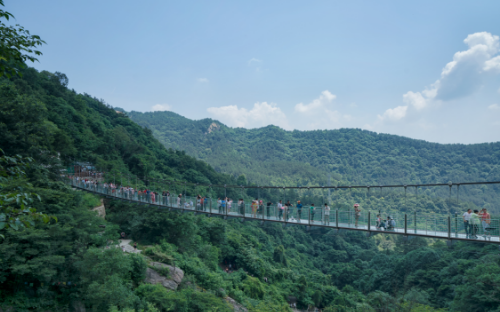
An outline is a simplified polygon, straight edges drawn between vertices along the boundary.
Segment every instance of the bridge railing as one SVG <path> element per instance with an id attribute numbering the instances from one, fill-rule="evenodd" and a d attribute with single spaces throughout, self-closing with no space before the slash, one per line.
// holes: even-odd
<path id="1" fill-rule="evenodd" d="M 295 206 L 279 210 L 276 205 L 256 204 L 247 201 L 242 203 L 236 201 L 222 205 L 216 198 L 205 198 L 201 204 L 197 197 L 189 196 L 184 197 L 153 195 L 135 191 L 126 191 L 118 187 L 114 188 L 104 187 L 102 183 L 96 185 L 85 183 L 76 179 L 64 179 L 68 184 L 103 195 L 147 204 L 156 205 L 161 209 L 171 208 L 203 212 L 232 217 L 241 217 L 275 221 L 280 221 L 289 223 L 316 226 L 324 226 L 371 231 L 391 232 L 408 235 L 417 235 L 447 238 L 471 239 L 500 241 L 500 221 L 492 218 L 488 224 L 484 224 L 480 218 L 477 223 L 465 224 L 461 216 L 435 215 L 411 213 L 380 213 L 364 209 L 358 215 L 353 211 L 347 211 L 331 210 L 327 215 L 322 207 L 317 207 L 312 211 L 309 206 L 305 206 L 299 211 Z M 381 220 L 377 219 L 379 214 Z"/>

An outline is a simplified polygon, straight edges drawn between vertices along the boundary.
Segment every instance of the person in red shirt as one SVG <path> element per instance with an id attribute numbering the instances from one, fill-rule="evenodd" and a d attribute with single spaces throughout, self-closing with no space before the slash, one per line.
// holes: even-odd
<path id="1" fill-rule="evenodd" d="M 491 221 L 491 217 L 486 208 L 483 208 L 480 213 L 479 216 L 481 219 L 484 233 L 483 237 L 486 237 L 484 236 L 489 235 L 489 233 L 487 230 L 487 228 L 489 228 Z"/>

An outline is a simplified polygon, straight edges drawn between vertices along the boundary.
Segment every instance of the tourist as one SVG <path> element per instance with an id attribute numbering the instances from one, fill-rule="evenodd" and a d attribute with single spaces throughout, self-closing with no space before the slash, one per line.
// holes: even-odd
<path id="1" fill-rule="evenodd" d="M 267 217 L 269 220 L 270 216 L 270 211 L 272 203 L 271 201 L 268 201 L 266 207 L 266 211 Z"/>
<path id="2" fill-rule="evenodd" d="M 257 209 L 258 205 L 258 198 L 255 198 L 255 200 L 253 200 L 251 205 L 253 217 L 256 218 Z"/>
<path id="3" fill-rule="evenodd" d="M 483 231 L 484 234 L 483 237 L 491 236 L 489 234 L 489 228 L 491 221 L 491 217 L 486 208 L 483 208 L 480 214 Z"/>
<path id="4" fill-rule="evenodd" d="M 385 232 L 386 228 L 386 224 L 382 218 L 381 219 L 379 214 L 378 219 L 379 221 L 380 219 L 378 226 L 379 227 L 376 229 L 380 230 L 384 230 Z"/>
<path id="5" fill-rule="evenodd" d="M 226 197 L 222 199 L 221 202 L 221 209 L 220 213 L 225 213 L 226 209 L 227 201 L 227 197 Z"/>
<path id="6" fill-rule="evenodd" d="M 240 214 L 244 216 L 245 214 L 245 207 L 243 198 L 240 198 L 238 202 L 239 210 L 240 210 Z"/>
<path id="7" fill-rule="evenodd" d="M 298 202 L 297 200 L 297 206 L 296 204 L 297 211 L 297 215 L 299 223 L 301 220 L 301 213 L 303 205 L 302 206 L 300 199 Z"/>
<path id="8" fill-rule="evenodd" d="M 281 199 L 277 205 L 278 212 L 279 214 L 278 219 L 281 220 L 283 216 L 283 208 L 284 210 L 283 205 Z"/>
<path id="9" fill-rule="evenodd" d="M 464 226 L 466 235 L 466 238 L 470 238 L 471 234 L 471 229 L 470 220 L 472 212 L 472 209 L 468 209 L 463 215 Z"/>
<path id="10" fill-rule="evenodd" d="M 326 202 L 324 205 L 324 223 L 325 225 L 329 225 L 330 219 L 330 208 Z"/>
<path id="11" fill-rule="evenodd" d="M 285 215 L 284 220 L 285 218 L 287 222 L 289 218 L 291 213 L 291 206 L 292 206 L 289 200 L 288 200 L 286 204 L 285 203 L 285 208 L 284 213 Z"/>
<path id="12" fill-rule="evenodd" d="M 387 230 L 390 231 L 395 231 L 395 228 L 396 224 L 394 219 L 390 216 L 388 216 L 387 219 Z"/>
<path id="13" fill-rule="evenodd" d="M 201 204 L 202 204 L 201 200 L 201 196 L 199 195 L 197 196 L 196 205 L 196 210 L 200 211 L 201 209 Z"/>
<path id="14" fill-rule="evenodd" d="M 181 204 L 182 194 L 179 194 L 177 198 L 177 207 L 181 208 Z"/>
<path id="15" fill-rule="evenodd" d="M 379 230 L 381 226 L 382 222 L 380 214 L 378 214 L 377 217 L 376 225 L 376 229 Z"/>
<path id="16" fill-rule="evenodd" d="M 310 212 L 309 216 L 310 218 L 310 222 L 314 221 L 315 209 L 314 203 L 312 203 L 310 207 Z"/>
<path id="17" fill-rule="evenodd" d="M 359 204 L 357 203 L 355 204 L 354 204 L 355 220 L 355 227 L 358 227 L 358 221 L 361 214 L 361 209 L 359 208 Z"/>
<path id="18" fill-rule="evenodd" d="M 473 238 L 477 239 L 478 237 L 477 235 L 479 231 L 480 218 L 479 217 L 478 210 L 474 210 L 474 211 L 470 216 L 470 224 L 472 231 L 471 238 Z"/>

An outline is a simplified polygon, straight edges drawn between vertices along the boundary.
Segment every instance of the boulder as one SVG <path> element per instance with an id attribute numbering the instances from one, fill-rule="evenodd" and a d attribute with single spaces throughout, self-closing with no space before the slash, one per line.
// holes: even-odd
<path id="1" fill-rule="evenodd" d="M 177 284 L 181 283 L 184 276 L 184 273 L 180 268 L 171 266 L 169 265 L 158 262 L 151 262 L 150 265 L 151 266 L 158 269 L 160 271 L 167 269 L 169 270 L 169 277 L 174 280 Z"/>
<path id="2" fill-rule="evenodd" d="M 235 312 L 248 312 L 248 309 L 243 306 L 233 299 L 229 297 L 226 297 L 225 299 L 233 308 Z"/>
<path id="3" fill-rule="evenodd" d="M 184 272 L 180 269 L 162 263 L 156 262 L 151 262 L 150 265 L 154 268 L 147 268 L 145 282 L 152 284 L 160 284 L 164 287 L 171 290 L 176 290 L 179 284 L 181 283 L 184 276 Z M 162 275 L 158 272 L 164 272 L 168 269 L 168 277 Z"/>
<path id="4" fill-rule="evenodd" d="M 105 205 L 104 204 L 103 199 L 101 199 L 101 205 L 92 209 L 93 211 L 97 211 L 98 212 L 98 216 L 104 219 L 105 219 L 106 215 Z"/>

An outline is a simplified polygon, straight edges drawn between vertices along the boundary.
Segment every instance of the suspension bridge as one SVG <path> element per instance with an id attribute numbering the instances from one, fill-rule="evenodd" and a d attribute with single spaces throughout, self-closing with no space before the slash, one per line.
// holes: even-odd
<path id="1" fill-rule="evenodd" d="M 318 228 L 329 228 L 340 234 L 346 231 L 360 231 L 369 236 L 381 233 L 403 235 L 407 240 L 417 237 L 423 237 L 445 239 L 450 245 L 455 241 L 473 241 L 500 245 L 499 219 L 489 219 L 487 224 L 483 224 L 480 217 L 466 225 L 462 216 L 428 215 L 413 213 L 389 213 L 387 218 L 379 213 L 365 210 L 357 211 L 328 210 L 323 207 L 316 207 L 312 208 L 308 205 L 304 205 L 302 209 L 292 206 L 283 205 L 282 209 L 276 204 L 254 202 L 250 203 L 239 200 L 235 202 L 226 202 L 213 198 L 204 198 L 189 196 L 167 196 L 146 194 L 119 187 L 104 187 L 104 183 L 90 184 L 74 177 L 65 179 L 66 183 L 77 189 L 114 199 L 156 208 L 160 210 L 169 211 L 189 212 L 211 216 L 219 216 L 225 219 L 255 220 L 262 223 L 271 222 L 280 223 L 284 226 L 305 226 L 308 230 Z M 449 186 L 451 191 L 452 183 L 446 184 L 390 185 L 382 187 L 404 187 L 406 192 L 406 188 L 411 187 L 434 186 Z M 457 188 L 461 185 L 494 184 L 500 184 L 500 182 L 474 182 L 454 184 Z M 367 188 L 371 186 L 356 186 L 334 187 L 329 188 Z M 321 186 L 315 187 L 286 187 L 291 188 L 326 188 Z M 242 188 L 242 186 L 225 186 L 219 186 L 226 188 L 231 187 Z M 273 186 L 257 188 L 281 188 Z"/>

